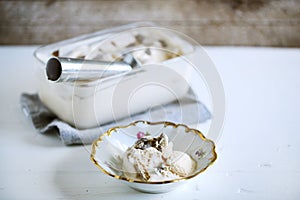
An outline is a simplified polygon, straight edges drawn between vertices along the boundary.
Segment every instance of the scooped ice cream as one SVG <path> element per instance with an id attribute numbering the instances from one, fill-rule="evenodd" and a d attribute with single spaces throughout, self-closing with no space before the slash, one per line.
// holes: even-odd
<path id="1" fill-rule="evenodd" d="M 162 133 L 161 135 L 155 138 L 149 137 L 143 137 L 138 140 L 133 146 L 127 149 L 124 156 L 122 169 L 126 177 L 132 179 L 137 180 L 141 180 L 149 182 L 159 181 L 163 181 L 176 179 L 188 176 L 194 171 L 196 166 L 196 162 L 187 154 L 183 152 L 179 151 L 173 151 L 173 144 L 168 142 L 168 137 Z"/>
<path id="2" fill-rule="evenodd" d="M 115 61 L 123 57 L 125 53 L 131 52 L 135 59 L 141 64 L 148 64 L 159 63 L 169 59 L 183 55 L 184 53 L 192 51 L 191 45 L 190 47 L 185 49 L 186 45 L 182 45 L 183 41 L 175 38 L 170 39 L 169 35 L 164 34 L 157 30 L 156 31 L 152 30 L 153 31 L 147 30 L 149 31 L 129 31 L 117 34 L 113 37 L 109 37 L 104 40 L 94 42 L 90 44 L 86 45 L 81 45 L 69 52 L 64 57 L 76 58 L 106 61 Z"/>

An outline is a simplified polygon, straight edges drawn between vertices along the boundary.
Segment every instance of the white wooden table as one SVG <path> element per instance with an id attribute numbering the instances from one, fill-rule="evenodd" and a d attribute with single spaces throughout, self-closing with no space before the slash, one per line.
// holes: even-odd
<path id="1" fill-rule="evenodd" d="M 163 194 L 147 194 L 137 192 L 111 178 L 104 175 L 90 162 L 89 156 L 90 146 L 64 146 L 56 136 L 38 134 L 21 111 L 19 103 L 20 92 L 35 92 L 38 83 L 34 73 L 37 63 L 32 54 L 37 46 L 17 46 L 7 47 L 1 46 L 0 51 L 0 84 L 1 99 L 0 108 L 1 112 L 0 117 L 0 199 L 124 199 L 194 199 L 286 199 L 300 199 L 300 60 L 300 49 L 252 48 L 217 47 L 206 47 L 207 51 L 216 65 L 224 84 L 226 96 L 226 120 L 222 136 L 217 145 L 218 159 L 214 165 L 197 178 L 176 191 Z"/>

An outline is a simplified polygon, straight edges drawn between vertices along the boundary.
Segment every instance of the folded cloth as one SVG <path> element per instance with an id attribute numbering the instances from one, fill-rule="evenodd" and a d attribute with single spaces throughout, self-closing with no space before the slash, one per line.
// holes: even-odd
<path id="1" fill-rule="evenodd" d="M 154 121 L 170 121 L 176 123 L 192 124 L 205 122 L 207 120 L 211 118 L 211 114 L 204 104 L 192 98 L 191 95 L 165 105 L 155 107 L 150 110 L 130 116 L 130 117 L 107 123 L 95 128 L 80 130 L 73 127 L 67 123 L 61 120 L 44 105 L 40 100 L 37 94 L 28 94 L 22 93 L 20 100 L 21 106 L 24 113 L 32 122 L 37 131 L 41 133 L 46 133 L 55 130 L 57 132 L 64 144 L 68 145 L 75 144 L 90 144 L 102 134 L 110 128 L 119 125 L 125 125 L 137 120 Z"/>

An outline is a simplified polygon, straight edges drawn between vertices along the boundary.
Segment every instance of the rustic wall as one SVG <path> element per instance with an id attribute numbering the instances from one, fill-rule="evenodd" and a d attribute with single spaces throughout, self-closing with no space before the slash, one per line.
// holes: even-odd
<path id="1" fill-rule="evenodd" d="M 0 0 L 0 44 L 45 44 L 105 28 L 137 21 L 152 21 L 163 26 L 171 28 L 183 32 L 192 37 L 202 44 L 207 45 L 239 45 L 262 46 L 279 46 L 300 47 L 300 0 L 144 0 L 101 0 L 97 1 L 89 0 L 50 0 L 46 1 L 38 0 L 16 1 L 7 0 L 7 1 Z"/>

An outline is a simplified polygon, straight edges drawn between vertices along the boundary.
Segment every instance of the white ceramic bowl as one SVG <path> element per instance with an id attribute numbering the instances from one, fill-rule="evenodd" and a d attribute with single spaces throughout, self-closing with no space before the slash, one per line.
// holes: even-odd
<path id="1" fill-rule="evenodd" d="M 116 179 L 125 183 L 129 186 L 139 191 L 151 193 L 158 193 L 167 192 L 172 190 L 204 171 L 216 160 L 217 156 L 214 143 L 210 140 L 205 138 L 201 132 L 195 129 L 192 129 L 182 124 L 176 124 L 169 122 L 157 122 L 137 121 L 128 125 L 115 127 L 110 129 L 102 135 L 93 143 L 92 148 L 91 159 L 98 168 L 104 173 Z M 156 182 L 147 182 L 129 179 L 124 176 L 122 170 L 122 157 L 127 148 L 132 146 L 136 141 L 138 132 L 150 133 L 151 135 L 156 137 L 162 133 L 162 132 L 168 136 L 170 142 L 172 142 L 174 150 L 185 152 L 191 156 L 197 163 L 196 170 L 190 175 L 188 177 L 172 180 Z"/>

